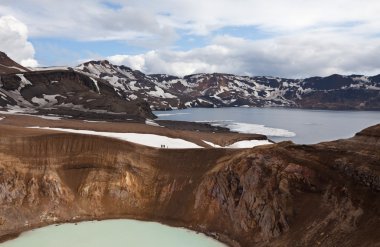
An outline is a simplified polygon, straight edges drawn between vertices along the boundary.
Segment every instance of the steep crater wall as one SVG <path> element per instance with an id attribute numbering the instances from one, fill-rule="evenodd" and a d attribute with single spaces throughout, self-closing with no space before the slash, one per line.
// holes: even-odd
<path id="1" fill-rule="evenodd" d="M 31 136 L 0 137 L 0 235 L 5 238 L 28 229 L 55 223 L 108 218 L 132 218 L 162 222 L 169 225 L 182 226 L 206 233 L 232 246 L 318 246 L 354 246 L 360 244 L 370 245 L 380 243 L 380 237 L 376 233 L 380 225 L 379 192 L 375 182 L 379 180 L 379 139 L 380 127 L 376 126 L 350 139 L 310 146 L 301 146 L 290 143 L 282 143 L 270 146 L 244 150 L 210 149 L 182 150 L 155 149 L 107 138 L 63 133 Z M 362 169 L 367 171 L 365 176 L 354 176 Z"/>

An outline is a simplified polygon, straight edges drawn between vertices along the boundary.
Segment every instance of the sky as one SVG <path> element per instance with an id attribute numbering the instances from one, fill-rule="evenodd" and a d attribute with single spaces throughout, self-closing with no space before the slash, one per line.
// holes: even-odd
<path id="1" fill-rule="evenodd" d="M 334 73 L 375 75 L 380 73 L 380 1 L 376 0 L 237 0 L 67 0 L 0 0 L 0 50 L 6 52 L 11 58 L 25 66 L 75 66 L 85 61 L 106 59 L 115 64 L 122 64 L 149 74 L 154 73 L 164 73 L 182 76 L 195 73 L 231 73 L 241 75 L 252 75 L 275 76 L 291 78 L 302 78 L 310 76 L 326 76 Z"/>

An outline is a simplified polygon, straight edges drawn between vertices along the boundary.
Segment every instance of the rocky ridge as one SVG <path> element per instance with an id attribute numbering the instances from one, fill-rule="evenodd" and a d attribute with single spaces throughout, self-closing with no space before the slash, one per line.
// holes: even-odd
<path id="1" fill-rule="evenodd" d="M 150 110 L 166 110 L 190 107 L 282 107 L 316 109 L 363 110 L 380 110 L 380 75 L 370 77 L 359 75 L 344 76 L 340 75 L 333 75 L 326 77 L 315 77 L 303 79 L 290 79 L 261 76 L 251 77 L 217 73 L 209 74 L 198 74 L 179 77 L 162 74 L 147 75 L 139 71 L 123 66 L 112 65 L 109 61 L 90 61 L 73 68 L 68 67 L 36 68 L 31 71 L 14 62 L 3 53 L 0 54 L 0 107 L 12 110 L 34 112 L 38 114 L 50 114 L 67 115 L 77 118 L 117 119 L 121 120 L 132 119 L 141 121 L 146 118 L 155 118 Z"/>
<path id="2" fill-rule="evenodd" d="M 147 118 L 153 118 L 155 117 L 151 111 L 148 104 L 142 100 L 137 99 L 130 102 L 122 99 L 108 82 L 103 80 L 97 80 L 71 69 L 62 69 L 29 71 L 21 68 L 17 71 L 3 70 L 0 66 L 0 106 L 6 110 L 18 111 L 36 114 L 41 114 L 64 115 L 77 118 L 94 119 L 111 119 L 144 121 Z M 13 68 L 19 68 L 20 66 L 16 64 Z"/>
<path id="3" fill-rule="evenodd" d="M 30 70 L 26 68 L 15 62 L 11 59 L 5 53 L 0 51 L 0 75 L 2 74 L 17 73 L 22 72 L 26 72 L 30 71 Z"/>
<path id="4" fill-rule="evenodd" d="M 263 107 L 277 106 L 282 107 L 328 109 L 347 109 L 380 110 L 380 76 L 371 77 L 360 75 L 345 76 L 341 75 L 333 75 L 326 77 L 314 77 L 303 79 L 288 79 L 275 77 L 261 76 L 252 77 L 218 73 L 208 74 L 197 74 L 180 77 L 162 74 L 147 75 L 127 67 L 114 65 L 105 60 L 103 61 L 91 61 L 80 65 L 74 69 L 92 77 L 109 81 L 121 97 L 127 100 L 132 100 L 139 98 L 149 102 L 153 109 L 174 109 L 188 107 L 234 107 L 238 106 Z"/>

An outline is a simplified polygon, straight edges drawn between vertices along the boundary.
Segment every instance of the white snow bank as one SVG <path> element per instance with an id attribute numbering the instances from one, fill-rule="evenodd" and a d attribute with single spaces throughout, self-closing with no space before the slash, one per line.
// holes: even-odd
<path id="1" fill-rule="evenodd" d="M 267 140 L 247 140 L 239 141 L 227 146 L 223 147 L 208 141 L 203 140 L 203 142 L 215 148 L 252 148 L 257 146 L 264 145 L 273 144 Z"/>
<path id="2" fill-rule="evenodd" d="M 28 108 L 22 108 L 18 106 L 14 106 L 13 108 L 9 109 L 1 110 L 0 112 L 1 114 L 12 115 L 23 115 L 23 113 L 34 113 L 36 111 L 31 110 Z M 26 115 L 28 114 L 24 114 Z"/>
<path id="3" fill-rule="evenodd" d="M 27 85 L 32 85 L 32 83 L 28 80 L 27 80 L 23 74 L 16 74 L 21 80 L 19 87 L 17 90 L 18 91 L 19 91 Z"/>
<path id="4" fill-rule="evenodd" d="M 153 120 L 149 119 L 146 119 L 145 124 L 158 127 L 163 127 L 161 126 Z"/>
<path id="5" fill-rule="evenodd" d="M 294 137 L 296 134 L 293 132 L 284 129 L 265 127 L 267 126 L 257 124 L 243 123 L 228 121 L 214 121 L 216 122 L 211 122 L 209 123 L 213 126 L 218 126 L 227 128 L 231 130 L 239 133 L 254 134 L 260 134 L 268 136 L 285 137 Z"/>
<path id="6" fill-rule="evenodd" d="M 89 77 L 93 82 L 95 86 L 98 93 L 100 94 L 100 91 L 97 80 L 93 79 L 95 78 Z"/>
<path id="7" fill-rule="evenodd" d="M 42 71 L 57 70 L 69 70 L 70 67 L 62 66 L 54 66 L 50 67 L 29 67 L 27 68 L 33 71 Z"/>
<path id="8" fill-rule="evenodd" d="M 41 127 L 35 126 L 37 127 L 28 127 L 30 128 L 34 128 L 52 130 L 67 132 L 81 134 L 93 135 L 109 137 L 139 144 L 152 147 L 159 148 L 163 145 L 165 145 L 165 148 L 177 149 L 198 148 L 204 148 L 191 142 L 182 139 L 176 138 L 169 138 L 169 137 L 152 134 L 130 133 L 105 132 L 94 131 L 88 130 L 77 130 L 73 129 L 59 128 Z"/>
<path id="9" fill-rule="evenodd" d="M 21 72 L 27 72 L 23 69 L 15 66 L 8 66 L 1 64 L 0 65 L 1 66 L 7 68 L 19 70 L 17 71 Z"/>
<path id="10" fill-rule="evenodd" d="M 163 89 L 157 86 L 155 86 L 155 91 L 146 92 L 149 94 L 149 95 L 154 97 L 161 98 L 177 98 L 177 97 L 169 93 L 164 92 Z"/>
<path id="11" fill-rule="evenodd" d="M 221 146 L 213 143 L 211 142 L 207 142 L 209 141 L 202 140 L 203 142 L 215 148 L 221 148 Z"/>
<path id="12" fill-rule="evenodd" d="M 62 118 L 62 117 L 51 115 L 28 115 L 31 116 L 35 116 L 43 119 L 52 120 L 61 120 Z"/>
<path id="13" fill-rule="evenodd" d="M 26 108 L 21 108 L 15 107 L 12 109 L 8 109 L 5 111 L 0 111 L 0 114 L 7 115 L 12 115 L 27 116 L 36 117 L 49 120 L 61 120 L 62 118 L 62 117 L 54 115 L 39 115 L 27 114 L 30 113 L 34 113 L 36 112 L 32 109 Z"/>
<path id="14" fill-rule="evenodd" d="M 257 146 L 273 144 L 267 140 L 245 140 L 243 141 L 239 141 L 232 144 L 228 146 L 225 147 L 227 148 L 252 148 Z"/>
<path id="15" fill-rule="evenodd" d="M 83 120 L 84 122 L 93 123 L 106 123 L 106 121 L 102 121 L 88 120 Z"/>

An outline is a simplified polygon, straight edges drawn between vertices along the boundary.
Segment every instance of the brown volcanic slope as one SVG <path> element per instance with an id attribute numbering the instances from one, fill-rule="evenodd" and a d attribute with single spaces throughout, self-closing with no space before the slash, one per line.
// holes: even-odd
<path id="1" fill-rule="evenodd" d="M 174 150 L 150 148 L 108 138 L 55 132 L 0 125 L 0 234 L 4 239 L 25 230 L 58 222 L 113 218 L 134 218 L 161 222 L 172 225 L 185 227 L 207 233 L 233 246 L 380 246 L 380 125 L 366 129 L 350 139 L 312 145 L 296 145 L 289 142 L 243 150 L 213 149 Z"/>
<path id="2" fill-rule="evenodd" d="M 9 115 L 3 114 L 0 110 L 0 119 L 4 118 L 0 121 L 0 125 L 7 125 L 21 127 L 29 127 L 36 126 L 41 127 L 64 128 L 82 130 L 89 130 L 105 132 L 130 133 L 153 134 L 162 135 L 174 138 L 180 138 L 195 143 L 200 146 L 211 147 L 202 140 L 211 142 L 218 145 L 224 146 L 229 145 L 242 140 L 267 140 L 266 136 L 258 134 L 244 134 L 232 132 L 225 128 L 212 126 L 206 123 L 199 123 L 175 121 L 157 121 L 160 125 L 159 127 L 145 124 L 130 122 L 106 122 L 104 121 L 92 122 L 68 119 L 63 119 L 58 121 L 54 120 L 50 120 L 30 115 Z M 13 133 L 12 135 L 17 135 L 17 133 Z M 23 132 L 19 135 L 23 136 Z M 161 126 L 166 126 L 165 128 Z"/>
<path id="3" fill-rule="evenodd" d="M 325 77 L 313 77 L 302 79 L 291 79 L 262 76 L 250 77 L 219 73 L 207 74 L 197 74 L 180 77 L 162 74 L 148 75 L 136 70 L 123 66 L 114 65 L 107 61 L 90 61 L 73 68 L 68 67 L 54 68 L 35 68 L 34 71 L 29 71 L 13 61 L 3 53 L 0 53 L 0 108 L 14 110 L 22 107 L 24 111 L 36 111 L 42 114 L 49 114 L 68 115 L 78 119 L 103 119 L 124 120 L 132 118 L 142 122 L 145 118 L 154 118 L 150 108 L 158 110 L 194 107 L 235 107 L 240 106 L 263 107 L 283 107 L 313 109 L 356 110 L 380 110 L 380 75 L 373 76 L 353 75 L 333 75 Z"/>
<path id="4" fill-rule="evenodd" d="M 26 68 L 15 62 L 11 59 L 3 52 L 0 51 L 0 75 L 2 74 L 6 74 L 15 73 L 26 72 L 30 70 Z"/>
<path id="5" fill-rule="evenodd" d="M 129 102 L 122 99 L 107 82 L 103 81 L 96 83 L 89 77 L 74 71 L 68 70 L 52 70 L 50 71 L 37 71 L 27 72 L 20 74 L 10 74 L 2 75 L 0 80 L 0 107 L 7 109 L 17 106 L 36 111 L 42 114 L 50 114 L 67 115 L 78 118 L 93 119 L 119 119 L 124 120 L 129 119 L 133 119 L 142 121 L 146 118 L 155 118 L 146 102 L 139 100 Z M 102 94 L 98 93 L 97 90 L 101 90 Z"/>
<path id="6" fill-rule="evenodd" d="M 4 53 L 0 51 L 0 108 L 11 110 L 23 108 L 24 111 L 42 114 L 55 114 L 68 116 L 81 119 L 116 119 L 120 120 L 133 119 L 136 121 L 145 121 L 146 118 L 155 118 L 149 106 L 145 101 L 138 99 L 131 101 L 127 101 L 118 94 L 109 82 L 102 80 L 96 80 L 91 77 L 75 71 L 72 69 L 60 69 L 36 71 L 31 71 L 23 67 L 12 60 Z"/>

